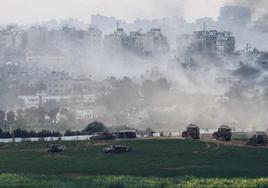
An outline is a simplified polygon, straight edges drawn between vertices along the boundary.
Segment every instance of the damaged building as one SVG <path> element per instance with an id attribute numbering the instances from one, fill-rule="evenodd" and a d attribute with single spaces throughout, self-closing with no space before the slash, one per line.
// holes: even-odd
<path id="1" fill-rule="evenodd" d="M 230 55 L 234 53 L 235 49 L 235 38 L 230 31 L 226 31 L 220 32 L 216 30 L 212 30 L 208 31 L 194 31 L 193 34 L 189 35 L 183 35 L 179 37 L 178 36 L 177 45 L 177 50 L 180 51 L 188 51 L 201 54 L 214 56 L 217 55 Z"/>
<path id="2" fill-rule="evenodd" d="M 128 34 L 121 28 L 117 28 L 117 30 L 113 33 L 105 36 L 104 41 L 104 49 L 109 53 L 113 54 L 119 52 L 128 52 L 136 54 L 142 56 L 154 56 L 166 54 L 169 52 L 170 48 L 166 37 L 164 36 L 159 28 L 153 28 L 148 31 L 144 33 L 140 31 L 131 32 Z"/>

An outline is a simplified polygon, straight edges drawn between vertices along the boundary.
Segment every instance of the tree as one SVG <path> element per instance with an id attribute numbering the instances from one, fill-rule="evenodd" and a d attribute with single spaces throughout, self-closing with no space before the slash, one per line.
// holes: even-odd
<path id="1" fill-rule="evenodd" d="M 28 136 L 28 132 L 19 128 L 17 129 L 15 129 L 13 133 L 16 138 L 27 138 Z"/>
<path id="2" fill-rule="evenodd" d="M 103 131 L 107 130 L 107 128 L 103 123 L 96 121 L 95 121 L 87 125 L 87 127 L 82 131 L 85 132 L 93 133 L 100 132 L 105 132 Z"/>

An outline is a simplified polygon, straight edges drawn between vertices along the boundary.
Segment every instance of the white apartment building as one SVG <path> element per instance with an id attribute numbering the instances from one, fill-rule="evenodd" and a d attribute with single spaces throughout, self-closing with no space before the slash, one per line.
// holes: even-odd
<path id="1" fill-rule="evenodd" d="M 21 31 L 20 31 L 13 29 L 9 28 L 11 29 L 5 29 L 7 30 L 0 31 L 0 48 L 2 49 L 13 50 L 17 50 L 23 47 L 24 41 L 24 33 Z"/>
<path id="2" fill-rule="evenodd" d="M 96 95 L 90 94 L 92 95 L 59 95 L 57 96 L 53 95 L 39 94 L 37 95 L 23 96 L 19 96 L 19 99 L 22 100 L 23 104 L 24 104 L 24 108 L 38 107 L 50 101 L 54 101 L 59 102 L 63 101 L 67 104 L 65 105 L 79 105 L 79 104 L 83 105 L 90 104 L 94 104 L 96 101 Z"/>
<path id="3" fill-rule="evenodd" d="M 42 65 L 55 65 L 55 66 L 59 65 L 63 65 L 66 60 L 64 56 L 60 55 L 41 54 L 33 53 L 28 50 L 26 53 L 26 62 L 27 64 Z"/>

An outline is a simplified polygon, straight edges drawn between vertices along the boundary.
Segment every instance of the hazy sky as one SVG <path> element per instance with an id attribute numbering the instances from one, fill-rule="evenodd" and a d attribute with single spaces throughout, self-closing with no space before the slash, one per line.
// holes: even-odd
<path id="1" fill-rule="evenodd" d="M 167 16 L 178 16 L 183 15 L 189 21 L 193 21 L 195 18 L 207 16 L 215 18 L 219 15 L 219 9 L 223 4 L 223 0 L 0 0 L 0 23 L 4 24 L 12 22 L 17 22 L 22 24 L 26 23 L 30 23 L 38 21 L 46 21 L 52 19 L 56 19 L 58 20 L 72 17 L 73 18 L 77 18 L 82 21 L 86 22 L 90 22 L 90 15 L 98 13 L 108 16 L 112 16 L 131 21 L 138 17 L 141 18 L 157 18 Z"/>

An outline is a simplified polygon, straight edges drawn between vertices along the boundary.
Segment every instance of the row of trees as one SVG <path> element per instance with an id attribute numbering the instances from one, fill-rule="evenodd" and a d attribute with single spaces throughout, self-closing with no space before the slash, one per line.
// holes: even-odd
<path id="1" fill-rule="evenodd" d="M 11 132 L 5 131 L 4 132 L 1 128 L 0 131 L 0 138 L 14 138 L 12 137 L 19 138 L 25 138 L 36 137 L 40 138 L 49 137 L 56 137 L 63 136 L 58 132 L 50 131 L 46 130 L 38 131 L 29 131 L 23 130 L 19 128 Z"/>
<path id="2" fill-rule="evenodd" d="M 20 138 L 25 138 L 36 137 L 40 138 L 49 137 L 57 137 L 62 136 L 62 134 L 56 131 L 43 130 L 41 131 L 28 131 L 17 128 L 19 129 L 15 129 L 12 131 L 2 131 L 4 130 L 0 129 L 0 138 L 13 138 L 11 137 Z M 71 131 L 69 130 L 65 131 L 64 136 L 69 136 L 84 135 L 88 135 L 93 134 L 97 132 L 103 132 L 109 129 L 101 122 L 94 121 L 94 122 L 88 124 L 85 129 L 84 129 L 80 131 Z"/>
<path id="3" fill-rule="evenodd" d="M 81 131 L 73 131 L 67 130 L 64 135 L 65 136 L 71 136 L 84 135 L 88 135 L 101 132 L 112 131 L 129 130 L 133 130 L 133 129 L 124 125 L 122 126 L 116 126 L 109 128 L 102 123 L 97 121 L 93 121 L 95 122 L 90 123 Z M 137 130 L 138 134 L 143 135 L 147 134 L 148 135 L 152 135 L 154 132 L 155 131 L 150 128 L 147 128 L 143 130 Z"/>
<path id="4" fill-rule="evenodd" d="M 72 136 L 87 135 L 89 135 L 100 132 L 104 132 L 114 130 L 130 130 L 132 129 L 126 126 L 121 126 L 110 128 L 109 128 L 102 123 L 97 121 L 96 121 L 89 123 L 82 131 L 76 131 L 66 130 L 64 134 L 59 133 L 61 132 L 45 130 L 39 131 L 29 131 L 23 130 L 19 128 L 12 131 L 4 131 L 0 128 L 0 138 L 30 138 L 34 137 L 38 138 L 51 137 Z M 138 130 L 138 133 L 142 135 L 147 134 L 149 134 L 155 132 L 151 129 L 146 128 L 148 129 L 144 130 Z"/>
<path id="5" fill-rule="evenodd" d="M 90 123 L 81 131 L 73 131 L 67 130 L 64 134 L 64 136 L 68 136 L 85 135 L 89 135 L 99 132 L 103 132 L 108 130 L 108 128 L 102 123 L 97 121 L 93 121 L 95 122 Z"/>

